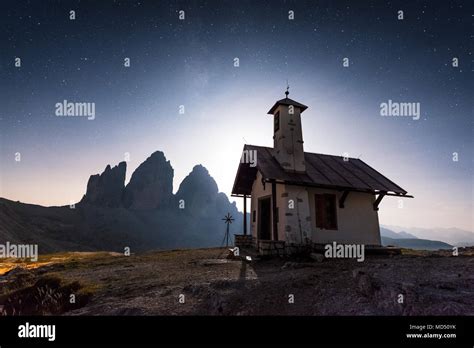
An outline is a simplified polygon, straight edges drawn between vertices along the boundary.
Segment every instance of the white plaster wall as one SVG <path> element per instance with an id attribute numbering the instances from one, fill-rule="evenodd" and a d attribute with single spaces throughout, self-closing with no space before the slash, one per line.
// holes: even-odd
<path id="1" fill-rule="evenodd" d="M 280 112 L 280 128 L 274 135 L 274 147 L 277 159 L 285 170 L 295 170 L 299 172 L 305 172 L 304 152 L 301 120 L 300 109 L 296 107 L 293 108 L 294 113 L 289 115 L 289 110 L 287 105 L 279 105 L 274 113 Z"/>
<path id="2" fill-rule="evenodd" d="M 307 239 L 311 240 L 312 236 L 311 214 L 308 199 L 308 193 L 306 188 L 301 186 L 292 186 L 280 184 L 277 184 L 277 192 L 279 211 L 279 223 L 278 228 L 279 240 L 283 240 L 291 244 L 305 244 Z"/>
<path id="3" fill-rule="evenodd" d="M 333 190 L 277 184 L 278 230 L 278 239 L 287 243 L 304 244 L 306 237 L 316 243 L 326 244 L 335 241 L 339 243 L 355 243 L 369 245 L 381 245 L 378 213 L 373 208 L 374 196 L 370 194 L 357 192 L 350 192 L 346 199 L 344 208 L 339 208 L 338 202 L 343 192 Z M 327 193 L 336 194 L 338 230 L 329 230 L 316 228 L 315 193 L 323 194 Z M 262 176 L 259 171 L 253 184 L 250 208 L 251 217 L 250 224 L 252 236 L 257 239 L 258 225 L 258 199 L 262 197 L 271 196 L 271 183 L 266 183 L 264 190 L 261 180 Z M 290 209 L 290 200 L 294 200 L 294 208 Z M 253 223 L 253 210 L 256 210 L 256 219 Z"/>
<path id="4" fill-rule="evenodd" d="M 350 192 L 345 201 L 345 208 L 339 208 L 338 202 L 343 192 L 331 190 L 315 188 L 308 188 L 308 192 L 310 211 L 312 217 L 311 222 L 313 231 L 312 235 L 314 243 L 331 243 L 335 241 L 338 243 L 353 243 L 369 245 L 380 245 L 381 243 L 378 214 L 373 208 L 373 203 L 375 199 L 374 195 L 366 193 L 356 192 Z M 329 230 L 316 228 L 315 194 L 327 193 L 336 194 L 337 204 L 337 214 L 338 230 Z"/>

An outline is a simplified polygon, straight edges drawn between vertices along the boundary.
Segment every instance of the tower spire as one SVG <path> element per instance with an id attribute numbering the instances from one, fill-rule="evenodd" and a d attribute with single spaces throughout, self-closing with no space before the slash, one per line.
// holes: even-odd
<path id="1" fill-rule="evenodd" d="M 273 115 L 274 123 L 274 132 L 273 136 L 274 144 L 273 148 L 274 152 L 274 156 L 284 170 L 290 172 L 305 173 L 306 171 L 301 120 L 301 113 L 308 107 L 289 98 L 289 85 L 287 81 L 287 87 L 285 92 L 286 98 L 277 101 L 268 113 Z"/>

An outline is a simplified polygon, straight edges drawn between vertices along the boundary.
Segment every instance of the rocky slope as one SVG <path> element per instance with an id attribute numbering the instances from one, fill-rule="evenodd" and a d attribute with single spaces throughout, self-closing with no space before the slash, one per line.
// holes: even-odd
<path id="1" fill-rule="evenodd" d="M 128 256 L 116 253 L 70 253 L 40 257 L 41 266 L 30 270 L 16 269 L 0 277 L 0 310 L 9 315 L 15 313 L 43 315 L 51 314 L 82 315 L 405 315 L 474 315 L 474 248 L 460 249 L 457 258 L 447 251 L 427 252 L 404 250 L 402 254 L 393 256 L 370 255 L 362 262 L 345 259 L 323 259 L 320 263 L 311 259 L 259 259 L 252 255 L 252 262 L 247 262 L 240 258 L 226 258 L 229 250 L 215 248 L 153 252 Z M 69 293 L 71 288 L 80 295 L 81 302 L 73 308 L 66 302 L 69 297 L 60 294 Z M 48 296 L 50 292 L 59 293 L 59 298 L 52 302 Z M 185 296 L 185 304 L 177 300 L 181 294 Z M 294 295 L 294 303 L 289 302 L 289 294 Z M 241 256 L 246 256 L 247 251 L 243 250 Z M 28 296 L 36 293 L 43 296 Z M 399 295 L 403 295 L 402 303 Z"/>

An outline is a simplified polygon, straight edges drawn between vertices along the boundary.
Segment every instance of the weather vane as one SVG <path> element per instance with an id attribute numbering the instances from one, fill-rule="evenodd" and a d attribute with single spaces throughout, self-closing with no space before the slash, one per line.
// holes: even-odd
<path id="1" fill-rule="evenodd" d="M 226 247 L 228 247 L 229 237 L 229 226 L 235 219 L 229 214 L 231 213 L 227 213 L 227 215 L 221 220 L 224 220 L 227 226 L 226 231 L 225 237 L 226 243 Z"/>
<path id="2" fill-rule="evenodd" d="M 289 92 L 289 87 L 290 87 L 288 82 L 288 78 L 286 81 L 287 83 L 287 87 L 285 92 L 286 98 L 288 98 Z"/>

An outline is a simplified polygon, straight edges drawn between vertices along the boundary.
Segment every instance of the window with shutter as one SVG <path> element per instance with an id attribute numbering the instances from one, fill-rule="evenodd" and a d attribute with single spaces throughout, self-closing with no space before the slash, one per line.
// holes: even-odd
<path id="1" fill-rule="evenodd" d="M 337 220 L 336 195 L 332 194 L 325 194 L 326 216 L 326 228 L 329 229 L 337 230 Z"/>
<path id="2" fill-rule="evenodd" d="M 316 194 L 315 197 L 316 223 L 317 228 L 337 230 L 337 216 L 336 195 L 332 194 Z"/>
<path id="3" fill-rule="evenodd" d="M 324 217 L 325 213 L 324 204 L 324 196 L 320 194 L 316 194 L 315 197 L 316 220 L 316 227 L 319 228 L 324 228 Z"/>

